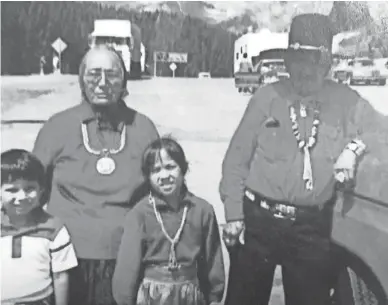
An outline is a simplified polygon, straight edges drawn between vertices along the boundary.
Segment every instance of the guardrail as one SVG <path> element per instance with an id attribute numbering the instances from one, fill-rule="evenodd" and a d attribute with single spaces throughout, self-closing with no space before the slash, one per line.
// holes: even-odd
<path id="1" fill-rule="evenodd" d="M 16 120 L 10 119 L 12 120 L 1 120 L 1 124 L 4 125 L 21 124 L 43 124 L 48 120 L 39 120 L 21 119 L 14 119 Z"/>

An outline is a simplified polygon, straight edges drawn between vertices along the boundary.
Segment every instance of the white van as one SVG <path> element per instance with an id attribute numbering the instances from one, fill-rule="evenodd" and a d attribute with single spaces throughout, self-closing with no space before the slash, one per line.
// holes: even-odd
<path id="1" fill-rule="evenodd" d="M 210 72 L 201 72 L 198 74 L 198 78 L 203 79 L 207 78 L 211 78 L 211 76 Z"/>

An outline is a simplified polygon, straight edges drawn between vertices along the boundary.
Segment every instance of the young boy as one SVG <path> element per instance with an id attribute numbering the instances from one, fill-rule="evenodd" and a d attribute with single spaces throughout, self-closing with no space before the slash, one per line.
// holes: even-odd
<path id="1" fill-rule="evenodd" d="M 0 199 L 1 207 L 1 263 L 2 267 L 1 278 L 1 304 L 6 305 L 67 305 L 68 283 L 68 270 L 77 266 L 77 259 L 67 230 L 58 219 L 46 213 L 42 207 L 41 197 L 43 192 L 46 178 L 43 166 L 35 156 L 24 150 L 14 149 L 1 153 L 1 195 Z"/>

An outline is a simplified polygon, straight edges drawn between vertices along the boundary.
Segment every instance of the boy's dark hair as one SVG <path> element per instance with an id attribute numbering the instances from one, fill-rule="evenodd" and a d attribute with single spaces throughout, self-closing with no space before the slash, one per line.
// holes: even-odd
<path id="1" fill-rule="evenodd" d="M 144 152 L 142 162 L 142 172 L 146 180 L 148 180 L 152 169 L 157 159 L 159 158 L 161 149 L 164 149 L 173 160 L 178 164 L 181 169 L 183 176 L 185 176 L 188 170 L 188 163 L 183 149 L 179 143 L 174 139 L 170 136 L 164 136 L 154 141 L 148 146 Z"/>
<path id="2" fill-rule="evenodd" d="M 41 188 L 45 188 L 46 181 L 45 170 L 43 165 L 37 157 L 31 153 L 25 150 L 21 149 L 12 149 L 7 151 L 6 151 L 1 154 L 1 184 L 11 183 L 19 179 L 38 182 L 38 183 Z"/>

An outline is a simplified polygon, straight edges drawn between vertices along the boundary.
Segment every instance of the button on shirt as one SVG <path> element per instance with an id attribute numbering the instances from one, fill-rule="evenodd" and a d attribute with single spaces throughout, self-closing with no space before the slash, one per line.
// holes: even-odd
<path id="1" fill-rule="evenodd" d="M 223 296 L 225 277 L 219 230 L 215 214 L 212 206 L 202 199 L 195 196 L 189 192 L 187 192 L 178 209 L 174 209 L 162 200 L 155 197 L 157 207 L 161 215 L 165 227 L 168 234 L 173 237 L 180 226 L 183 214 L 183 206 L 188 205 L 187 217 L 180 240 L 176 247 L 177 262 L 183 266 L 198 266 L 199 281 L 202 291 L 209 302 L 220 302 Z M 113 284 L 113 291 L 116 302 L 120 305 L 131 305 L 136 300 L 137 292 L 137 285 L 141 275 L 140 271 L 150 265 L 167 266 L 170 252 L 170 242 L 163 233 L 161 227 L 156 218 L 153 206 L 146 197 L 137 204 L 127 215 L 124 234 L 117 261 Z"/>
<path id="2" fill-rule="evenodd" d="M 143 183 L 143 177 L 141 171 L 141 160 L 144 149 L 153 141 L 158 138 L 158 133 L 153 123 L 145 116 L 122 104 L 120 114 L 122 122 L 117 130 L 101 129 L 93 111 L 87 101 L 79 105 L 59 113 L 50 118 L 39 132 L 33 151 L 52 174 L 51 196 L 48 205 L 48 212 L 61 218 L 68 228 L 73 240 L 78 257 L 86 259 L 115 259 L 121 238 L 124 216 L 131 206 L 130 201 L 135 191 Z M 116 162 L 116 170 L 110 175 L 100 175 L 96 169 L 96 163 L 100 157 L 87 151 L 84 144 L 81 129 L 81 123 L 86 123 L 91 148 L 100 151 L 104 148 L 117 149 L 120 145 L 120 136 L 124 123 L 126 127 L 126 142 L 122 152 L 109 156 Z"/>
<path id="3" fill-rule="evenodd" d="M 243 210 L 242 203 L 244 191 L 246 187 L 266 197 L 276 200 L 289 202 L 298 206 L 320 205 L 332 198 L 335 184 L 333 169 L 334 163 L 348 143 L 355 138 L 360 138 L 368 146 L 370 139 L 364 134 L 377 124 L 372 121 L 380 118 L 377 113 L 369 103 L 359 96 L 357 92 L 346 86 L 327 80 L 320 91 L 314 96 L 303 98 L 294 94 L 289 80 L 285 80 L 260 88 L 251 99 L 230 143 L 223 164 L 220 188 L 221 198 L 225 205 L 227 221 L 243 219 Z M 307 139 L 311 134 L 314 110 L 318 105 L 320 109 L 320 124 L 318 128 L 318 137 L 316 145 L 310 150 L 314 185 L 313 190 L 306 190 L 303 178 L 303 152 L 298 148 L 297 141 L 293 133 L 290 112 L 290 105 L 295 105 L 301 137 Z M 301 103 L 307 107 L 307 118 L 301 118 L 298 107 Z M 279 124 L 270 124 L 274 120 Z"/>

